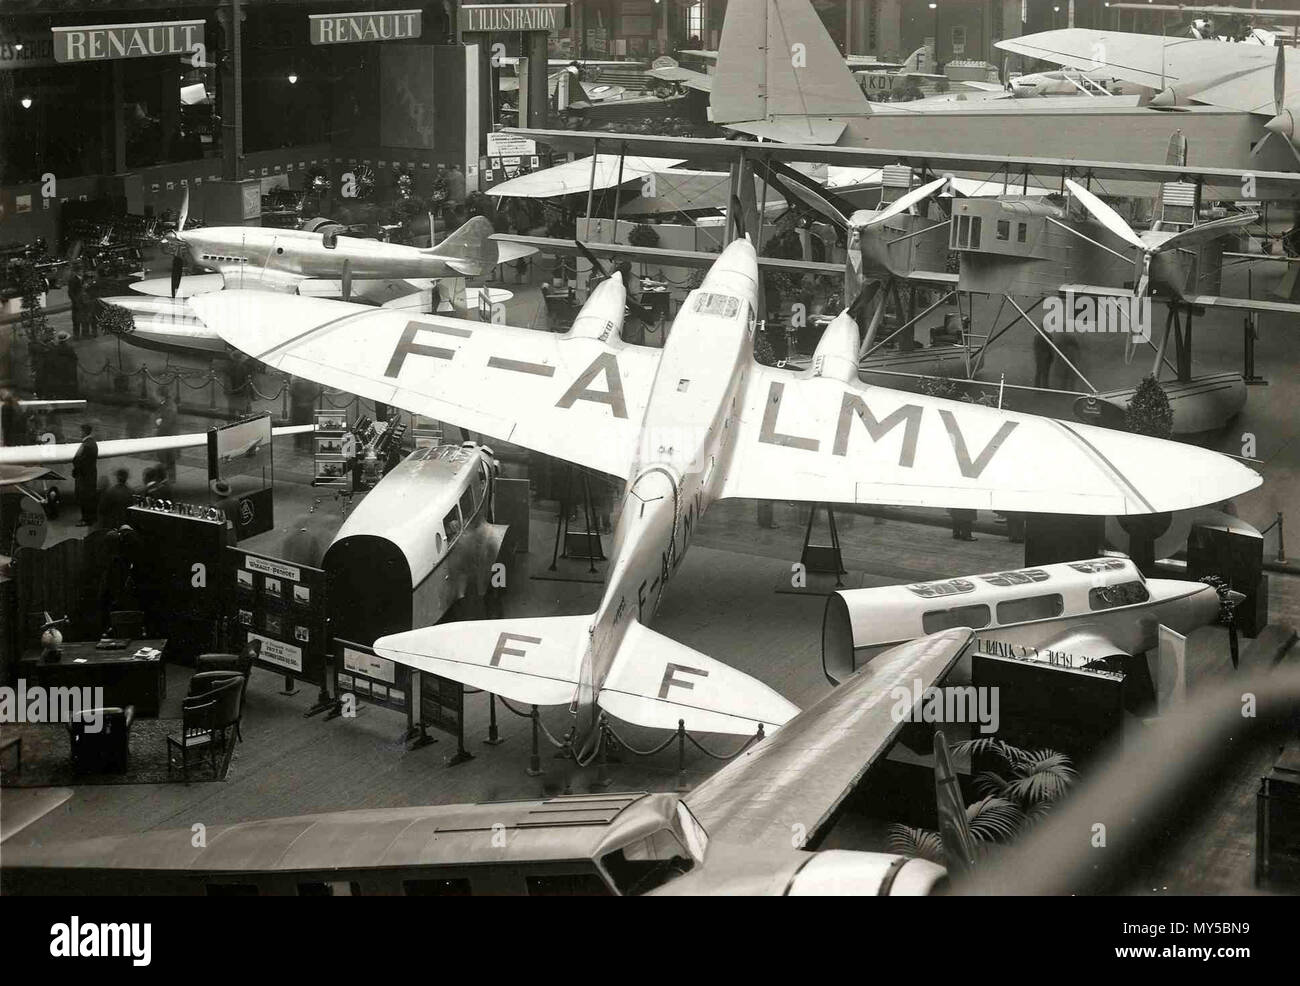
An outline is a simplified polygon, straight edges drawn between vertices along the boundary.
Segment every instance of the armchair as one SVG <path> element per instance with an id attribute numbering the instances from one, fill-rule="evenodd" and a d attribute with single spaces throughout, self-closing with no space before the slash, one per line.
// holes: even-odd
<path id="1" fill-rule="evenodd" d="M 196 672 L 229 671 L 236 671 L 247 681 L 250 675 L 253 663 L 260 654 L 262 640 L 250 639 L 238 653 L 204 653 L 197 656 L 195 663 Z"/>
<path id="2" fill-rule="evenodd" d="M 129 732 L 134 719 L 134 706 L 82 710 L 68 722 L 72 764 L 75 772 L 126 772 L 129 758 Z M 96 721 L 100 725 L 97 731 L 90 728 Z"/>
<path id="3" fill-rule="evenodd" d="M 213 688 L 205 694 L 186 698 L 183 705 L 182 731 L 180 735 L 167 737 L 169 771 L 175 762 L 174 750 L 179 755 L 183 777 L 188 784 L 188 771 L 191 752 L 206 753 L 215 777 L 218 770 L 218 756 L 224 757 L 228 749 L 230 728 L 238 725 L 243 683 L 241 679 L 233 678 Z"/>

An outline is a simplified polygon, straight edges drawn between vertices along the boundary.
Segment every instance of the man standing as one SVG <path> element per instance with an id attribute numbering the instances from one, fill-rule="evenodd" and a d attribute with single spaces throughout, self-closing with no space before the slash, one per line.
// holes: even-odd
<path id="1" fill-rule="evenodd" d="M 105 492 L 100 500 L 99 513 L 102 527 L 109 530 L 115 530 L 128 522 L 128 509 L 134 504 L 134 494 L 129 485 L 129 473 L 127 469 L 119 468 L 114 473 L 116 483 Z"/>
<path id="2" fill-rule="evenodd" d="M 72 467 L 75 496 L 81 509 L 81 519 L 76 526 L 90 526 L 95 518 L 96 510 L 98 473 L 97 468 L 98 446 L 93 437 L 93 425 L 89 422 L 81 424 L 82 440 L 78 449 L 74 456 Z"/>
<path id="3" fill-rule="evenodd" d="M 155 420 L 156 429 L 156 435 L 161 437 L 177 435 L 178 417 L 177 406 L 166 389 L 158 390 L 159 406 L 158 416 Z M 159 454 L 159 462 L 166 470 L 168 479 L 175 483 L 177 454 L 176 450 L 165 450 Z"/>
<path id="4" fill-rule="evenodd" d="M 73 333 L 75 338 L 79 339 L 90 334 L 90 327 L 87 323 L 88 303 L 88 287 L 84 273 L 84 268 L 80 260 L 73 263 L 72 271 L 67 282 L 67 290 L 72 309 Z"/>

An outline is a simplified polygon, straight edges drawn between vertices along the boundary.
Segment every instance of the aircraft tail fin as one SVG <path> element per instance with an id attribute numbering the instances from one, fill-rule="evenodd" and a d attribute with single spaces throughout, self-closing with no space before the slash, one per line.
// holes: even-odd
<path id="1" fill-rule="evenodd" d="M 599 695 L 598 704 L 607 712 L 624 721 L 649 728 L 676 729 L 680 719 L 689 731 L 753 736 L 761 725 L 769 735 L 798 713 L 799 709 L 761 681 L 633 621 L 629 626 Z"/>
<path id="2" fill-rule="evenodd" d="M 455 270 L 468 276 L 479 276 L 486 273 L 499 262 L 497 243 L 492 238 L 495 230 L 491 222 L 483 216 L 475 216 L 436 245 L 421 251 L 427 255 L 442 258 Z"/>
<path id="3" fill-rule="evenodd" d="M 932 70 L 927 68 L 928 60 L 928 50 L 925 46 L 921 46 L 912 52 L 903 63 L 902 73 L 910 73 L 927 74 Z"/>
<path id="4" fill-rule="evenodd" d="M 717 124 L 761 124 L 765 127 L 738 127 L 734 128 L 782 139 L 835 143 L 843 129 L 816 125 L 817 119 L 868 115 L 872 109 L 809 0 L 739 0 L 731 5 L 724 23 L 711 95 L 711 119 Z"/>
<path id="5" fill-rule="evenodd" d="M 935 760 L 935 780 L 938 820 L 947 868 L 950 874 L 957 875 L 971 871 L 975 863 L 975 845 L 957 777 L 952 765 L 950 752 L 942 730 L 935 730 L 933 744 Z"/>
<path id="6" fill-rule="evenodd" d="M 525 704 L 552 705 L 568 704 L 576 693 L 592 620 L 591 616 L 543 617 L 445 623 L 382 637 L 375 641 L 374 650 L 381 657 Z"/>

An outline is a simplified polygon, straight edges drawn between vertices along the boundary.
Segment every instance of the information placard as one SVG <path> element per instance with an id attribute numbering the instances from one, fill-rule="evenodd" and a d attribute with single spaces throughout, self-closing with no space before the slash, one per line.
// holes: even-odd
<path id="1" fill-rule="evenodd" d="M 333 642 L 335 689 L 336 698 L 350 692 L 363 697 L 376 704 L 410 715 L 412 669 L 376 655 L 371 647 L 336 638 Z"/>
<path id="2" fill-rule="evenodd" d="M 226 584 L 237 625 L 246 640 L 257 639 L 263 641 L 258 665 L 322 687 L 325 683 L 328 633 L 328 622 L 325 595 L 326 579 L 322 570 L 259 554 L 237 547 L 229 547 Z"/>

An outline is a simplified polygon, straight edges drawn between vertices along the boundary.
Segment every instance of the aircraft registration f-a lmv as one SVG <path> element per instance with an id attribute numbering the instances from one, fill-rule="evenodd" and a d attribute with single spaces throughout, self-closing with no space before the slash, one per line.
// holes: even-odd
<path id="1" fill-rule="evenodd" d="M 599 284 L 566 335 L 409 314 L 330 301 L 235 291 L 193 299 L 199 317 L 231 344 L 272 367 L 627 479 L 604 598 L 593 615 L 452 623 L 381 637 L 375 650 L 387 658 L 531 705 L 569 704 L 577 719 L 571 741 L 581 762 L 595 755 L 601 711 L 642 726 L 749 735 L 783 725 L 798 710 L 765 684 L 647 628 L 689 544 L 693 528 L 713 500 L 729 497 L 1112 515 L 1174 511 L 1226 499 L 1258 486 L 1262 478 L 1233 459 L 1195 447 L 1020 413 L 868 386 L 858 381 L 859 326 L 845 313 L 827 327 L 810 367 L 798 374 L 757 364 L 753 357 L 758 264 L 748 238 L 731 242 L 680 308 L 663 350 L 632 346 L 619 339 L 625 291 L 618 277 Z"/>

